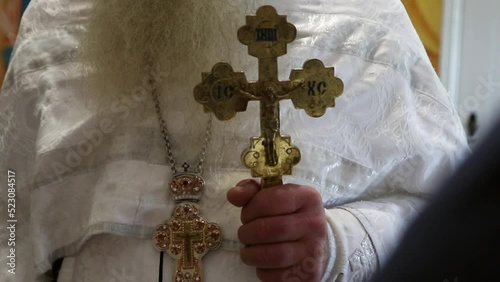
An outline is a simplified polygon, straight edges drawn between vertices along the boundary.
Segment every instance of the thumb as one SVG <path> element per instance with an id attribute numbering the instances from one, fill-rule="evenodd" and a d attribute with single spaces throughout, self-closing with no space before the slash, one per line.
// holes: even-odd
<path id="1" fill-rule="evenodd" d="M 236 186 L 230 189 L 227 193 L 227 198 L 230 203 L 237 207 L 242 207 L 246 205 L 260 190 L 261 185 L 259 181 L 252 179 L 248 179 L 239 182 Z"/>

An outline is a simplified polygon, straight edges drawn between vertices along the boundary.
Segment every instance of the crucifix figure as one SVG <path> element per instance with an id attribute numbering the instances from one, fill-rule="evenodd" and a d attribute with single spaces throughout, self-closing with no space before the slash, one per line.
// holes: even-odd
<path id="1" fill-rule="evenodd" d="M 279 15 L 273 6 L 263 6 L 258 9 L 255 16 L 247 16 L 245 25 L 238 30 L 238 38 L 241 43 L 248 46 L 249 54 L 257 58 L 259 66 L 259 81 L 249 83 L 243 72 L 234 72 L 231 66 L 226 63 L 218 63 L 213 67 L 212 73 L 202 73 L 202 83 L 196 86 L 194 93 L 195 99 L 204 106 L 204 111 L 213 113 L 219 120 L 228 120 L 234 117 L 237 112 L 246 111 L 248 101 L 260 101 L 260 116 L 261 136 L 252 138 L 250 147 L 242 153 L 242 162 L 252 170 L 252 177 L 262 177 L 262 187 L 264 188 L 282 184 L 282 176 L 291 174 L 292 167 L 300 161 L 300 150 L 291 144 L 291 137 L 280 135 L 280 114 L 279 101 L 290 98 L 296 108 L 305 110 L 308 115 L 315 117 L 320 117 L 325 114 L 327 107 L 335 107 L 335 100 L 343 91 L 343 82 L 334 75 L 334 67 L 326 68 L 321 61 L 314 59 L 305 62 L 302 69 L 292 70 L 289 81 L 279 81 L 277 58 L 286 54 L 287 50 L 287 44 L 294 40 L 297 32 L 295 26 L 287 22 L 286 16 Z"/>

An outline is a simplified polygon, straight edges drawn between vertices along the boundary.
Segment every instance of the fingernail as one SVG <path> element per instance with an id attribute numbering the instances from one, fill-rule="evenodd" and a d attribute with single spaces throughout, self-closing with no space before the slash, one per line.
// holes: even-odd
<path id="1" fill-rule="evenodd" d="M 236 186 L 233 188 L 237 191 L 243 191 L 246 189 L 244 187 L 240 186 Z"/>

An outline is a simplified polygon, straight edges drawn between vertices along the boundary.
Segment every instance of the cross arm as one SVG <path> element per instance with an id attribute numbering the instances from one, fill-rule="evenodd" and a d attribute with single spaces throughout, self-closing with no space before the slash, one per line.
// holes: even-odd
<path id="1" fill-rule="evenodd" d="M 203 105 L 205 112 L 213 113 L 219 120 L 228 120 L 234 117 L 236 113 L 246 111 L 248 103 L 248 101 L 258 99 L 252 92 L 251 86 L 247 81 L 244 72 L 234 72 L 232 67 L 227 63 L 218 63 L 213 67 L 211 73 L 202 73 L 202 82 L 195 87 L 194 92 L 194 97 L 196 101 Z"/>
<path id="2" fill-rule="evenodd" d="M 326 68 L 320 60 L 313 59 L 305 62 L 302 69 L 292 70 L 290 77 L 290 81 L 301 81 L 300 86 L 290 93 L 290 97 L 295 107 L 299 109 L 304 109 L 309 116 L 316 117 L 320 117 L 324 115 L 328 107 L 335 107 L 335 99 L 341 95 L 344 89 L 344 84 L 339 78 L 335 77 L 335 71 L 333 67 Z"/>

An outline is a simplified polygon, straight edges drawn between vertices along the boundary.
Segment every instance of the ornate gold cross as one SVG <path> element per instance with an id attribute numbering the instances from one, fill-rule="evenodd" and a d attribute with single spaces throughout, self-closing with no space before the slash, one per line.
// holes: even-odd
<path id="1" fill-rule="evenodd" d="M 153 239 L 154 247 L 159 251 L 166 251 L 171 257 L 175 259 L 175 271 L 173 274 L 173 281 L 178 282 L 203 282 L 203 272 L 201 258 L 210 250 L 218 249 L 222 242 L 222 238 L 219 226 L 214 223 L 210 223 L 201 217 L 198 201 L 204 188 L 204 180 L 198 175 L 185 172 L 175 175 L 169 183 L 169 188 L 175 200 L 179 202 L 174 210 L 172 218 L 164 223 L 157 226 L 153 233 Z"/>
<path id="2" fill-rule="evenodd" d="M 291 70 L 290 81 L 279 81 L 277 58 L 287 53 L 287 44 L 294 41 L 297 32 L 295 26 L 287 22 L 286 16 L 278 15 L 276 9 L 271 6 L 263 6 L 258 9 L 255 16 L 246 16 L 246 25 L 238 29 L 238 38 L 241 43 L 248 46 L 249 55 L 258 58 L 259 72 L 259 81 L 248 83 L 243 72 L 234 72 L 230 64 L 224 63 L 218 63 L 213 67 L 212 73 L 202 73 L 202 83 L 196 86 L 194 93 L 195 99 L 204 106 L 204 111 L 214 113 L 219 120 L 228 120 L 234 117 L 237 112 L 246 111 L 248 102 L 253 100 L 260 101 L 260 116 L 261 136 L 252 138 L 250 147 L 242 153 L 242 162 L 252 170 L 252 177 L 262 177 L 262 187 L 264 188 L 282 184 L 282 175 L 291 175 L 292 167 L 300 161 L 300 150 L 291 144 L 291 137 L 280 135 L 280 124 L 279 101 L 290 98 L 296 108 L 305 110 L 308 115 L 315 117 L 321 117 L 326 111 L 327 107 L 334 107 L 336 98 L 343 92 L 343 82 L 334 75 L 334 67 L 326 68 L 320 60 L 314 59 L 305 62 L 303 69 Z"/>

